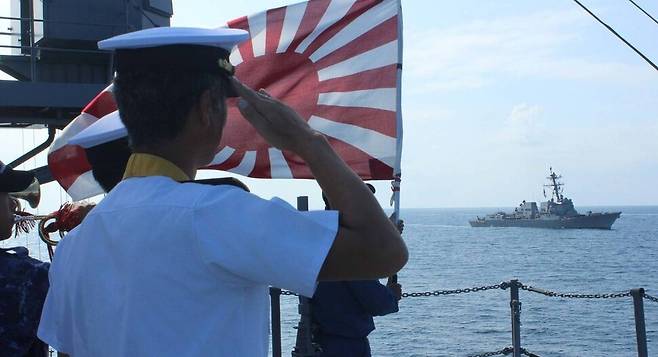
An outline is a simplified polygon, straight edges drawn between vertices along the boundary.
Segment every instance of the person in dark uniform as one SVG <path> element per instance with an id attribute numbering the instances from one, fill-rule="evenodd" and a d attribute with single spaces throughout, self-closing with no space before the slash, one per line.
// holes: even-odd
<path id="1" fill-rule="evenodd" d="M 27 248 L 22 247 L 0 249 L 0 356 L 15 357 L 38 357 L 47 356 L 47 346 L 37 338 L 37 329 L 44 301 L 49 287 L 48 276 L 49 264 L 29 257 Z M 14 224 L 14 214 L 18 207 L 18 201 L 10 195 L 27 189 L 34 180 L 34 176 L 29 172 L 14 170 L 0 162 L 0 240 L 5 240 L 11 237 Z"/>
<path id="2" fill-rule="evenodd" d="M 372 355 L 367 337 L 375 328 L 373 316 L 383 316 L 399 311 L 398 302 L 401 297 L 401 286 L 390 277 L 386 285 L 381 284 L 378 280 L 320 282 L 311 301 L 314 327 L 313 340 L 322 348 L 321 357 L 368 357 Z M 323 194 L 326 209 L 330 209 L 330 205 L 325 195 Z M 367 184 L 371 191 L 375 193 L 374 186 Z M 404 224 L 400 223 L 398 227 L 401 233 Z"/>

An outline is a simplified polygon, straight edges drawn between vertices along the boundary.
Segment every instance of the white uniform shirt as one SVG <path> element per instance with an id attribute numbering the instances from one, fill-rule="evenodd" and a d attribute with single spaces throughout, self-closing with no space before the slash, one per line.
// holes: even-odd
<path id="1" fill-rule="evenodd" d="M 213 186 L 189 183 L 181 184 L 161 175 L 124 180 L 94 208 L 79 227 L 68 234 L 58 247 L 50 271 L 50 286 L 37 336 L 58 350 L 74 356 L 266 356 L 268 351 L 269 313 L 268 284 L 312 296 L 320 269 L 337 233 L 338 216 L 336 211 L 299 212 L 282 200 L 264 200 L 233 186 Z"/>

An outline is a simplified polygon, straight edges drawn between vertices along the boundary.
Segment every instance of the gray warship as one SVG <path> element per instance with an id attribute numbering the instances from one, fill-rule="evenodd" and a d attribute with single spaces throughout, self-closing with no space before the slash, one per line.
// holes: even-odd
<path id="1" fill-rule="evenodd" d="M 550 167 L 549 184 L 543 186 L 550 188 L 551 198 L 545 202 L 541 202 L 539 209 L 536 202 L 529 202 L 523 201 L 519 206 L 515 208 L 513 213 L 499 212 L 482 217 L 478 217 L 474 220 L 468 221 L 472 227 L 510 227 L 584 229 L 610 229 L 622 212 L 609 212 L 595 213 L 590 211 L 586 214 L 580 214 L 574 207 L 572 200 L 563 195 L 563 183 L 559 181 L 563 176 L 557 175 Z M 546 189 L 544 189 L 544 197 L 547 198 Z"/>

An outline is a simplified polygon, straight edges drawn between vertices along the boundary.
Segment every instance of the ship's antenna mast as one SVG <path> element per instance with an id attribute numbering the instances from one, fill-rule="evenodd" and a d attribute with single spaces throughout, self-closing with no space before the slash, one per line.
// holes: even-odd
<path id="1" fill-rule="evenodd" d="M 557 202 L 561 202 L 563 200 L 563 196 L 561 194 L 561 190 L 560 188 L 563 184 L 557 181 L 562 177 L 555 174 L 555 173 L 552 169 L 552 167 L 550 167 L 550 175 L 546 178 L 549 180 L 550 184 L 544 186 L 547 187 L 551 187 L 553 192 L 554 197 L 556 198 Z"/>

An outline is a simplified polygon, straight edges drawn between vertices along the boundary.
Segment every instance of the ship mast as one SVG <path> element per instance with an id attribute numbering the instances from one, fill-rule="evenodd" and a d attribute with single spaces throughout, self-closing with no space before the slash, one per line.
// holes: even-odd
<path id="1" fill-rule="evenodd" d="M 550 181 L 548 185 L 543 185 L 546 187 L 550 187 L 552 190 L 552 196 L 556 198 L 556 202 L 560 203 L 563 199 L 562 193 L 562 189 L 563 183 L 557 181 L 563 177 L 558 175 L 552 170 L 552 167 L 550 167 L 550 175 L 546 178 Z"/>

